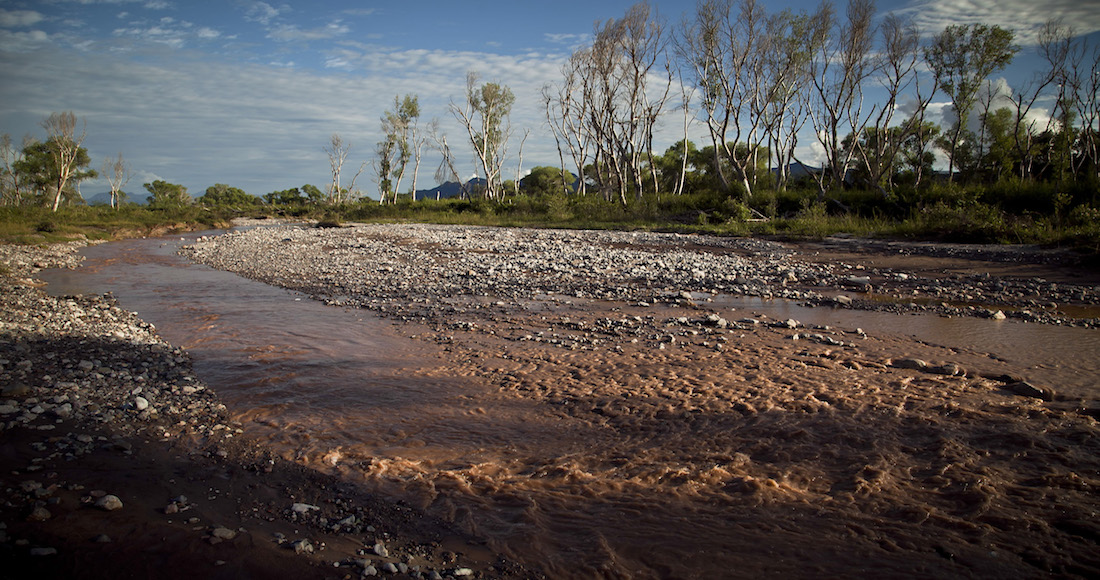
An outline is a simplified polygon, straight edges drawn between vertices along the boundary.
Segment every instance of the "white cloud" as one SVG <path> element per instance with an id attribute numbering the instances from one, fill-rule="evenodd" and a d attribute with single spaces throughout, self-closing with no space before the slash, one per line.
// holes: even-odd
<path id="1" fill-rule="evenodd" d="M 287 9 L 278 9 L 265 2 L 255 2 L 251 4 L 246 12 L 246 19 L 251 21 L 258 22 L 266 26 L 270 24 L 275 19 Z"/>
<path id="2" fill-rule="evenodd" d="M 325 26 L 311 29 L 301 29 L 294 25 L 279 25 L 270 30 L 267 37 L 280 42 L 299 41 L 322 40 L 332 40 L 345 35 L 350 31 L 349 27 L 341 23 L 341 21 L 335 21 Z"/>
<path id="3" fill-rule="evenodd" d="M 44 16 L 39 12 L 28 10 L 17 10 L 11 11 L 0 9 L 0 28 L 19 28 L 32 26 L 44 20 Z"/>
<path id="4" fill-rule="evenodd" d="M 221 33 L 218 31 L 208 27 L 200 27 L 196 32 L 196 36 L 202 39 L 214 39 L 220 37 Z"/>
<path id="5" fill-rule="evenodd" d="M 49 42 L 49 37 L 45 32 L 36 30 L 25 32 L 14 32 L 6 30 L 0 30 L 0 53 L 4 52 L 15 53 L 26 53 L 37 49 Z"/>
<path id="6" fill-rule="evenodd" d="M 1040 2 L 1035 0 L 915 0 L 907 6 L 895 12 L 911 16 L 916 24 L 927 34 L 937 34 L 949 25 L 979 23 L 1013 29 L 1016 33 L 1016 40 L 1022 44 L 1035 44 L 1039 30 L 1050 18 L 1060 18 L 1065 25 L 1072 26 L 1077 34 L 1086 35 L 1100 30 L 1100 10 L 1092 0 L 1044 0 Z"/>

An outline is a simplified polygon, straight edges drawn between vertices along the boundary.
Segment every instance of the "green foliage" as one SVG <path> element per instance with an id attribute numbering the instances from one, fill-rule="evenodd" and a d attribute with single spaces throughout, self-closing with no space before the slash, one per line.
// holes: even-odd
<path id="1" fill-rule="evenodd" d="M 157 180 L 151 183 L 146 183 L 142 185 L 152 196 L 148 204 L 151 209 L 178 209 L 191 205 L 193 201 L 183 185 L 169 183 L 161 180 Z"/>
<path id="2" fill-rule="evenodd" d="M 258 197 L 249 194 L 238 188 L 219 183 L 207 188 L 204 195 L 200 197 L 197 201 L 202 204 L 210 206 L 226 206 L 247 207 L 253 206 L 262 202 Z"/>
<path id="3" fill-rule="evenodd" d="M 29 195 L 20 201 L 25 204 L 40 205 L 52 204 L 54 191 L 56 192 L 60 174 L 58 150 L 60 146 L 59 138 L 51 138 L 46 141 L 36 141 L 23 148 L 21 159 L 12 164 L 12 170 L 18 175 L 20 184 L 29 190 Z M 79 182 L 98 176 L 97 171 L 88 168 L 91 160 L 85 147 L 79 147 L 76 151 L 72 170 L 62 194 L 62 204 L 72 205 L 84 202 L 76 189 Z"/>

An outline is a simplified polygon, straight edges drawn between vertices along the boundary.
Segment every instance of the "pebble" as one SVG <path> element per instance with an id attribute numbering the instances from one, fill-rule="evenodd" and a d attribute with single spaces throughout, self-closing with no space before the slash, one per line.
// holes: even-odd
<path id="1" fill-rule="evenodd" d="M 212 537 L 218 538 L 224 540 L 231 540 L 235 538 L 238 533 L 234 530 L 220 526 L 215 527 L 211 533 Z"/>
<path id="2" fill-rule="evenodd" d="M 123 508 L 123 503 L 117 496 L 109 494 L 101 497 L 95 502 L 95 506 L 106 511 L 115 511 Z"/>
<path id="3" fill-rule="evenodd" d="M 291 547 L 295 552 L 297 554 L 310 554 L 314 552 L 314 547 L 308 539 L 300 539 L 291 543 Z"/>

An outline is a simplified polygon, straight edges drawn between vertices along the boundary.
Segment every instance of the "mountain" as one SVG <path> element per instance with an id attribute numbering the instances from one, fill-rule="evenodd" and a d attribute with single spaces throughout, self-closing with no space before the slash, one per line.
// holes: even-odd
<path id="1" fill-rule="evenodd" d="M 449 181 L 434 188 L 425 190 L 416 190 L 415 200 L 421 200 L 426 199 L 433 200 L 437 198 L 442 199 L 447 199 L 461 196 L 461 187 L 459 183 Z M 473 191 L 478 187 L 483 187 L 486 182 L 484 179 L 475 177 L 466 183 L 466 188 L 467 192 Z"/>

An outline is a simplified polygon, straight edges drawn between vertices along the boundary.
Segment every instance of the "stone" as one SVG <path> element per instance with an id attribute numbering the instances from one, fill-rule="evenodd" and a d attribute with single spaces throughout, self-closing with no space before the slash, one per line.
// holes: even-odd
<path id="1" fill-rule="evenodd" d="M 291 510 L 295 513 L 300 513 L 302 514 L 321 509 L 317 506 L 309 504 L 301 503 L 295 503 L 291 506 Z"/>
<path id="2" fill-rule="evenodd" d="M 306 554 L 313 553 L 314 548 L 308 539 L 300 539 L 291 543 L 291 547 L 295 552 L 297 554 Z"/>
<path id="3" fill-rule="evenodd" d="M 27 517 L 27 521 L 38 522 L 46 521 L 52 517 L 52 514 L 44 507 L 40 506 L 36 506 Z"/>
<path id="4" fill-rule="evenodd" d="M 382 542 L 377 542 L 373 547 L 374 553 L 379 556 L 384 558 L 389 556 L 388 550 Z"/>
<path id="5" fill-rule="evenodd" d="M 853 300 L 849 297 L 845 295 L 838 295 L 833 299 L 836 304 L 842 306 L 849 306 L 852 304 Z"/>
<path id="6" fill-rule="evenodd" d="M 117 496 L 110 494 L 101 497 L 95 502 L 95 506 L 106 511 L 113 511 L 123 508 L 123 503 Z"/>
<path id="7" fill-rule="evenodd" d="M 108 535 L 104 534 L 99 534 L 94 538 L 94 542 L 99 543 L 111 543 L 113 540 Z"/>
<path id="8" fill-rule="evenodd" d="M 143 411 L 149 408 L 149 401 L 143 397 L 137 395 L 133 401 L 135 409 L 139 411 Z"/>
<path id="9" fill-rule="evenodd" d="M 31 556 L 45 556 L 56 555 L 58 552 L 56 548 L 48 547 L 35 547 L 37 548 L 32 548 L 29 552 Z"/>
<path id="10" fill-rule="evenodd" d="M 963 376 L 966 374 L 964 369 L 955 363 L 947 363 L 935 366 L 931 366 L 926 369 L 929 373 L 950 376 Z"/>
<path id="11" fill-rule="evenodd" d="M 1038 387 L 1026 381 L 1020 381 L 1008 384 L 1005 388 L 1016 395 L 1040 399 L 1044 401 L 1052 401 L 1054 393 L 1049 389 Z"/>
<path id="12" fill-rule="evenodd" d="M 889 366 L 896 368 L 914 370 L 924 370 L 929 366 L 927 362 L 920 359 L 912 358 L 905 358 L 891 361 Z"/>
<path id="13" fill-rule="evenodd" d="M 991 318 L 995 320 L 1004 320 L 1007 318 L 1003 311 L 999 310 L 993 313 L 992 312 Z"/>
<path id="14" fill-rule="evenodd" d="M 14 382 L 5 386 L 0 391 L 0 396 L 7 397 L 21 398 L 26 397 L 32 393 L 31 387 L 22 382 Z"/>
<path id="15" fill-rule="evenodd" d="M 224 540 L 231 540 L 235 538 L 237 534 L 237 532 L 226 527 L 218 526 L 211 532 L 212 537 L 218 538 Z"/>

